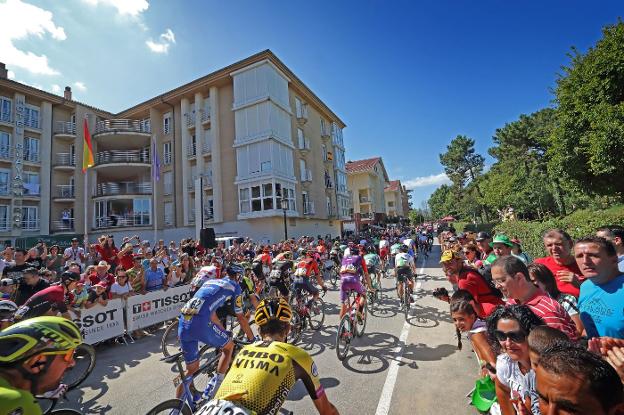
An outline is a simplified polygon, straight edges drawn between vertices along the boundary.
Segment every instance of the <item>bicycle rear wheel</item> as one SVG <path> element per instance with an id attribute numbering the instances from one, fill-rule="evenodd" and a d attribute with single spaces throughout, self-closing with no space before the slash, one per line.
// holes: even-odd
<path id="1" fill-rule="evenodd" d="M 325 303 L 321 298 L 317 299 L 310 300 L 308 310 L 309 315 L 308 318 L 310 326 L 313 330 L 318 330 L 322 327 L 325 317 Z"/>
<path id="2" fill-rule="evenodd" d="M 295 311 L 292 316 L 291 327 L 287 338 L 287 342 L 294 345 L 301 339 L 302 331 L 302 321 L 299 313 Z"/>
<path id="3" fill-rule="evenodd" d="M 338 359 L 342 361 L 347 356 L 352 338 L 351 322 L 348 314 L 345 314 L 341 320 L 337 330 L 336 341 L 336 351 Z"/>
<path id="4" fill-rule="evenodd" d="M 176 320 L 168 326 L 163 334 L 161 341 L 161 350 L 164 356 L 168 357 L 178 352 L 180 347 L 178 335 L 178 325 L 180 321 Z"/>
<path id="5" fill-rule="evenodd" d="M 359 337 L 363 336 L 366 325 L 368 312 L 368 305 L 366 304 L 363 308 L 361 312 L 361 319 L 356 316 L 356 323 L 355 332 L 358 337 Z"/>
<path id="6" fill-rule="evenodd" d="M 192 411 L 187 404 L 179 399 L 172 399 L 162 402 L 147 412 L 147 415 L 192 415 Z"/>
<path id="7" fill-rule="evenodd" d="M 404 297 L 403 304 L 405 319 L 407 320 L 409 317 L 410 304 L 411 294 L 406 280 L 406 282 L 404 288 Z"/>
<path id="8" fill-rule="evenodd" d="M 338 274 L 335 268 L 332 268 L 330 272 L 330 281 L 334 287 L 337 286 L 338 278 Z"/>
<path id="9" fill-rule="evenodd" d="M 82 383 L 90 374 L 93 370 L 96 363 L 96 354 L 93 346 L 84 343 L 75 348 L 74 357 L 75 365 L 66 371 L 61 381 L 68 386 L 68 390 L 76 387 Z"/>

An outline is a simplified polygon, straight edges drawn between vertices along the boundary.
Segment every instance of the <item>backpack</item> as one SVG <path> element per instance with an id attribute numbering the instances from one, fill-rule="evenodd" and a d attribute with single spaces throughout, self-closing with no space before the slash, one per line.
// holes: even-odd
<path id="1" fill-rule="evenodd" d="M 502 292 L 496 287 L 492 277 L 491 265 L 486 265 L 476 269 L 477 272 L 482 278 L 486 283 L 490 289 L 490 294 L 491 294 L 499 298 L 503 298 L 504 296 Z M 470 268 L 473 269 L 475 268 Z"/>

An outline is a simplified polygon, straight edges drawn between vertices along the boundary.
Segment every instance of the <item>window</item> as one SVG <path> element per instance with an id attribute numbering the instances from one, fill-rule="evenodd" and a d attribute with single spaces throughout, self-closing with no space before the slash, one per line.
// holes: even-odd
<path id="1" fill-rule="evenodd" d="M 39 162 L 39 139 L 31 137 L 24 137 L 24 160 L 31 162 Z"/>
<path id="2" fill-rule="evenodd" d="M 271 161 L 264 161 L 266 162 L 261 162 L 260 168 L 261 166 L 261 172 L 266 172 L 271 171 L 272 167 Z"/>
<path id="3" fill-rule="evenodd" d="M 214 219 L 214 202 L 212 198 L 210 198 L 205 200 L 204 209 L 204 221 L 209 221 Z"/>
<path id="4" fill-rule="evenodd" d="M 239 189 L 239 211 L 241 214 L 271 210 L 281 210 L 282 191 L 283 187 L 281 183 L 263 183 L 263 184 Z M 295 210 L 294 189 L 285 186 L 285 198 L 288 200 L 289 210 Z"/>
<path id="5" fill-rule="evenodd" d="M 296 117 L 298 118 L 302 118 L 303 116 L 303 109 L 304 105 L 302 101 L 298 98 L 295 98 L 296 113 Z"/>
<path id="6" fill-rule="evenodd" d="M 394 202 L 392 201 L 388 201 L 388 207 L 394 207 Z"/>
<path id="7" fill-rule="evenodd" d="M 169 141 L 163 143 L 163 164 L 166 165 L 171 165 L 172 163 L 172 143 L 173 142 Z"/>
<path id="8" fill-rule="evenodd" d="M 327 147 L 324 143 L 322 146 L 323 161 L 328 161 L 328 154 Z"/>
<path id="9" fill-rule="evenodd" d="M 262 209 L 261 187 L 259 186 L 255 186 L 251 187 L 251 210 L 254 211 L 261 211 Z"/>
<path id="10" fill-rule="evenodd" d="M 263 206 L 263 210 L 270 210 L 274 209 L 273 187 L 272 183 L 267 183 L 269 184 L 263 184 L 262 187 Z"/>
<path id="11" fill-rule="evenodd" d="M 31 106 L 27 105 L 24 109 L 24 125 L 27 127 L 38 129 L 40 128 L 39 123 L 40 125 L 39 114 L 39 107 Z"/>
<path id="12" fill-rule="evenodd" d="M 163 134 L 167 135 L 171 133 L 172 125 L 172 115 L 171 113 L 167 113 L 163 115 Z"/>
<path id="13" fill-rule="evenodd" d="M 3 230 L 8 230 L 9 228 L 9 211 L 10 207 L 7 205 L 0 205 L 0 229 Z"/>
<path id="14" fill-rule="evenodd" d="M 134 199 L 132 209 L 133 207 L 133 217 L 134 225 L 149 225 L 151 222 L 151 199 Z"/>
<path id="15" fill-rule="evenodd" d="M 173 203 L 171 202 L 165 202 L 164 205 L 164 225 L 167 226 L 173 226 L 174 223 L 173 219 Z"/>
<path id="16" fill-rule="evenodd" d="M 298 147 L 299 149 L 303 149 L 306 148 L 305 145 L 305 138 L 303 129 L 299 128 L 297 128 Z"/>
<path id="17" fill-rule="evenodd" d="M 242 213 L 249 213 L 250 211 L 250 189 L 248 188 L 243 188 L 239 189 L 239 212 Z"/>
<path id="18" fill-rule="evenodd" d="M 326 136 L 327 134 L 327 125 L 326 121 L 322 118 L 320 120 L 320 124 L 321 134 L 322 136 Z"/>
<path id="19" fill-rule="evenodd" d="M 9 123 L 12 122 L 12 100 L 6 97 L 0 97 L 0 122 L 5 122 Z"/>
<path id="20" fill-rule="evenodd" d="M 7 195 L 9 194 L 10 186 L 10 170 L 6 170 L 4 169 L 0 171 L 0 195 Z"/>
<path id="21" fill-rule="evenodd" d="M 173 191 L 173 173 L 171 172 L 164 172 L 163 177 L 163 184 L 164 194 L 167 195 L 171 195 Z"/>
<path id="22" fill-rule="evenodd" d="M 25 171 L 23 175 L 23 186 L 25 195 L 40 195 L 40 189 L 39 172 L 33 172 Z"/>
<path id="23" fill-rule="evenodd" d="M 0 158 L 6 159 L 10 159 L 11 153 L 11 137 L 9 133 L 0 131 Z"/>
<path id="24" fill-rule="evenodd" d="M 141 132 L 151 132 L 151 120 L 148 118 L 144 119 L 139 121 L 140 129 Z"/>
<path id="25" fill-rule="evenodd" d="M 26 230 L 35 230 L 39 229 L 38 207 L 22 206 L 22 228 Z"/>

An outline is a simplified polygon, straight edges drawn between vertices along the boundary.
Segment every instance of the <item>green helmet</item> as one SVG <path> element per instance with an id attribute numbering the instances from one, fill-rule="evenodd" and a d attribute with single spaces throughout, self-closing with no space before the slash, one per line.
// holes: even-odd
<path id="1" fill-rule="evenodd" d="M 77 325 L 73 322 L 62 317 L 44 316 L 25 320 L 17 323 L 5 329 L 0 332 L 0 365 L 9 365 L 29 358 L 38 354 L 42 354 L 68 351 L 75 348 L 83 342 L 83 338 Z"/>

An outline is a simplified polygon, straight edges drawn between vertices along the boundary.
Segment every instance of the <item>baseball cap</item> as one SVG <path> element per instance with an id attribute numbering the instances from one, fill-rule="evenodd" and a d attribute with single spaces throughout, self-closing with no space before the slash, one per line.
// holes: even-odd
<path id="1" fill-rule="evenodd" d="M 479 241 L 481 241 L 486 239 L 490 239 L 491 238 L 490 234 L 484 231 L 482 231 L 478 233 L 476 239 L 474 240 Z"/>
<path id="2" fill-rule="evenodd" d="M 494 238 L 492 242 L 488 245 L 492 248 L 495 243 L 499 243 L 512 247 L 513 245 L 512 241 L 510 239 L 507 235 L 499 234 L 494 237 Z"/>
<path id="3" fill-rule="evenodd" d="M 104 281 L 100 282 L 94 285 L 94 287 L 101 287 L 105 289 L 107 288 L 107 286 L 106 282 L 102 282 Z"/>
<path id="4" fill-rule="evenodd" d="M 441 256 L 440 263 L 446 262 L 451 260 L 454 259 L 460 259 L 461 257 L 458 253 L 452 250 L 445 250 Z"/>
<path id="5" fill-rule="evenodd" d="M 79 242 L 78 238 L 73 238 L 72 237 L 71 242 Z"/>

